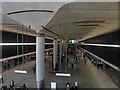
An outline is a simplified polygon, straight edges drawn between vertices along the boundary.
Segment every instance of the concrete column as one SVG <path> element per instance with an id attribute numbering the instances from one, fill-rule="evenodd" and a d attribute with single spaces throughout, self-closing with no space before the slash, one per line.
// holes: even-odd
<path id="1" fill-rule="evenodd" d="M 68 41 L 66 39 L 66 49 L 65 47 L 66 50 L 66 54 L 65 52 L 66 56 L 65 54 L 66 58 L 66 71 L 68 71 L 68 63 L 67 65 L 68 62 L 67 57 L 68 59 L 67 49 L 68 45 Z"/>
<path id="2" fill-rule="evenodd" d="M 45 41 L 44 34 L 40 32 L 37 32 L 36 43 L 36 74 L 37 88 L 39 88 L 37 89 L 44 88 L 44 66 L 45 54 L 44 56 L 45 48 Z"/>
<path id="3" fill-rule="evenodd" d="M 63 53 L 66 58 L 66 45 L 67 41 L 65 40 L 63 40 Z"/>
<path id="4" fill-rule="evenodd" d="M 66 72 L 67 70 L 67 45 L 68 47 L 67 43 L 68 45 L 67 40 L 64 40 L 63 43 L 63 53 L 65 57 L 64 59 L 65 67 Z"/>
<path id="5" fill-rule="evenodd" d="M 62 40 L 60 40 L 60 46 L 59 44 L 60 50 L 60 67 L 59 67 L 61 70 L 61 65 L 62 53 Z"/>
<path id="6" fill-rule="evenodd" d="M 52 43 L 54 43 L 53 50 L 53 68 L 55 72 L 56 68 L 56 66 L 58 59 L 58 55 L 57 57 L 58 53 L 58 49 L 57 45 L 58 47 L 58 42 L 56 38 L 54 38 L 54 42 Z"/>

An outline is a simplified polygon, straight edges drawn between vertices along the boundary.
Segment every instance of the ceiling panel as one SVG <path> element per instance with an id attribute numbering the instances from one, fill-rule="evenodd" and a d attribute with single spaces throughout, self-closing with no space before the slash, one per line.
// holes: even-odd
<path id="1" fill-rule="evenodd" d="M 118 4 L 116 3 L 104 3 L 100 2 L 94 3 L 96 2 L 89 3 L 81 2 L 77 3 L 73 2 L 72 3 L 64 5 L 57 13 L 52 20 L 52 21 L 49 22 L 46 27 L 53 31 L 61 36 L 62 36 L 67 39 L 84 39 L 84 36 L 87 40 L 90 37 L 94 37 L 95 35 L 92 34 L 98 30 L 100 30 L 102 33 L 103 34 L 107 32 L 107 33 L 112 30 L 107 31 L 108 27 L 114 31 L 117 27 L 118 15 Z M 101 35 L 99 32 L 97 35 Z M 87 39 L 87 35 L 89 34 L 89 36 Z M 53 25 L 54 25 L 54 27 L 50 27 Z M 65 13 L 62 13 L 63 12 Z M 60 32 L 62 33 L 59 33 Z"/>
<path id="2" fill-rule="evenodd" d="M 24 2 L 20 3 L 16 3 L 12 2 L 14 3 L 3 3 L 3 14 L 7 14 L 9 12 L 19 10 L 34 9 L 38 9 L 36 10 L 42 9 L 53 10 L 54 13 L 53 14 L 47 13 L 27 13 L 14 15 L 8 16 L 13 19 L 15 19 L 12 21 L 16 21 L 28 27 L 28 26 L 32 26 L 30 27 L 35 30 L 39 30 L 44 29 L 40 26 L 42 25 L 53 32 L 59 35 L 65 39 L 80 39 L 82 40 L 97 36 L 102 34 L 110 32 L 116 30 L 118 27 L 118 3 L 114 2 L 73 2 L 65 4 L 67 3 L 63 2 L 65 3 L 44 3 L 40 2 L 34 3 L 28 3 Z M 44 31 L 45 35 L 52 38 L 59 37 L 45 30 Z M 7 20 L 3 18 L 4 24 L 6 21 Z M 6 22 L 9 23 L 14 23 L 12 22 Z M 24 6 L 26 7 L 23 7 Z"/>

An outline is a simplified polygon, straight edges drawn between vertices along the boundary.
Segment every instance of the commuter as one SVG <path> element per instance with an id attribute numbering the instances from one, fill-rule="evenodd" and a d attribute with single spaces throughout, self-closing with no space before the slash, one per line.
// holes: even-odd
<path id="1" fill-rule="evenodd" d="M 71 65 L 73 70 L 74 64 L 72 63 Z"/>
<path id="2" fill-rule="evenodd" d="M 1 90 L 7 90 L 7 86 L 5 85 L 3 86 L 2 86 Z"/>
<path id="3" fill-rule="evenodd" d="M 75 84 L 75 90 L 78 90 L 78 82 L 76 80 L 74 84 Z"/>
<path id="4" fill-rule="evenodd" d="M 70 90 L 70 83 L 66 83 L 66 90 Z"/>
<path id="5" fill-rule="evenodd" d="M 99 61 L 97 65 L 98 70 L 100 67 L 101 62 Z"/>
<path id="6" fill-rule="evenodd" d="M 1 83 L 4 83 L 4 78 L 2 74 L 1 77 Z"/>
<path id="7" fill-rule="evenodd" d="M 36 72 L 36 68 L 34 66 L 33 68 L 33 72 L 35 73 Z"/>
<path id="8" fill-rule="evenodd" d="M 27 88 L 26 84 L 23 84 L 21 87 L 22 90 L 27 90 Z"/>
<path id="9" fill-rule="evenodd" d="M 103 69 L 103 62 L 100 62 L 100 68 Z"/>
<path id="10" fill-rule="evenodd" d="M 94 66 L 97 65 L 95 60 L 94 62 L 93 60 Z"/>
<path id="11" fill-rule="evenodd" d="M 14 87 L 15 85 L 14 81 L 12 80 L 10 83 L 10 89 Z"/>
<path id="12" fill-rule="evenodd" d="M 84 64 L 86 64 L 87 60 L 87 59 L 86 55 L 84 59 Z"/>
<path id="13" fill-rule="evenodd" d="M 4 79 L 3 74 L 1 78 L 2 83 L 4 83 Z"/>
<path id="14" fill-rule="evenodd" d="M 69 58 L 67 58 L 67 68 L 68 66 Z"/>

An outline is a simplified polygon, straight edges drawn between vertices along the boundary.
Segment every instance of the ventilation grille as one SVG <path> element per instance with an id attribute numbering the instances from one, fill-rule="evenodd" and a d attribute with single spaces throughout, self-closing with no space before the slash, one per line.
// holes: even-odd
<path id="1" fill-rule="evenodd" d="M 104 20 L 87 20 L 85 21 L 78 21 L 73 23 L 104 23 L 106 21 Z"/>

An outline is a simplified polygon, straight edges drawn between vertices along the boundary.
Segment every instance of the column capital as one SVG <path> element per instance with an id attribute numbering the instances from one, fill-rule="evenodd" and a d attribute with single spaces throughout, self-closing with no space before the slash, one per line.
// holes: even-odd
<path id="1" fill-rule="evenodd" d="M 37 30 L 36 32 L 36 36 L 39 37 L 44 37 L 44 34 L 42 30 Z"/>
<path id="2" fill-rule="evenodd" d="M 54 40 L 57 40 L 59 38 L 55 37 Z"/>
<path id="3" fill-rule="evenodd" d="M 37 33 L 37 37 L 44 37 L 44 33 Z"/>

